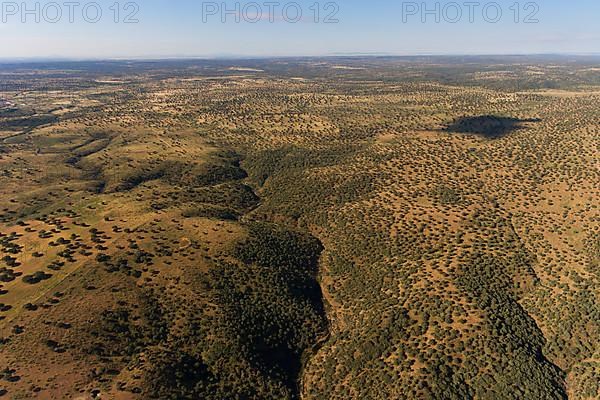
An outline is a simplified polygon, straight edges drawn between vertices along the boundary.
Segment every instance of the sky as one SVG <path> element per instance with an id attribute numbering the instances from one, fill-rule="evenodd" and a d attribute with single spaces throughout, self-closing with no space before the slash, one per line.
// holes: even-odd
<path id="1" fill-rule="evenodd" d="M 204 2 L 200 0 L 140 0 L 136 2 L 104 0 L 75 2 L 70 0 L 9 2 L 1 0 L 0 5 L 0 59 L 31 58 L 66 58 L 85 59 L 114 58 L 315 56 L 361 54 L 402 55 L 477 54 L 600 54 L 600 2 L 596 0 L 542 0 L 535 2 L 508 0 L 484 1 L 432 1 L 404 2 L 400 0 L 340 0 L 336 2 L 311 0 L 279 1 L 272 0 Z"/>

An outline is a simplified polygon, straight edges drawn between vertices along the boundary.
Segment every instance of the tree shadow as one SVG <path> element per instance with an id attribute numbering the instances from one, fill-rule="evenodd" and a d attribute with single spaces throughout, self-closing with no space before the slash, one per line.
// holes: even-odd
<path id="1" fill-rule="evenodd" d="M 526 123 L 540 122 L 541 120 L 536 118 L 530 119 L 521 119 L 509 117 L 505 117 L 490 115 L 485 115 L 481 116 L 477 116 L 463 117 L 455 119 L 453 123 L 444 128 L 444 132 L 472 134 L 484 137 L 490 139 L 497 139 L 506 136 L 511 133 L 526 128 Z"/>

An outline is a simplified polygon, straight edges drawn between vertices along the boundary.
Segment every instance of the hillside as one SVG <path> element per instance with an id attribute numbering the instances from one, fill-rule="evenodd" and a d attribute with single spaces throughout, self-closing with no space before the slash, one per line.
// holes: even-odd
<path id="1" fill-rule="evenodd" d="M 525 59 L 504 62 L 476 59 L 464 65 L 453 59 L 338 58 L 285 60 L 141 62 L 126 67 L 122 63 L 4 67 L 0 101 L 0 393 L 6 398 L 215 399 L 600 399 L 600 107 L 600 73 L 593 60 Z"/>

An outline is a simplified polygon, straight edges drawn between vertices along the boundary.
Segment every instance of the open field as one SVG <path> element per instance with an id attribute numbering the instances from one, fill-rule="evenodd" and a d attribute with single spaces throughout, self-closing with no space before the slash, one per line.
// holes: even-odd
<path id="1" fill-rule="evenodd" d="M 417 58 L 365 58 L 65 63 L 0 65 L 0 398 L 38 399 L 563 399 L 600 399 L 600 62 L 597 58 L 523 57 Z"/>

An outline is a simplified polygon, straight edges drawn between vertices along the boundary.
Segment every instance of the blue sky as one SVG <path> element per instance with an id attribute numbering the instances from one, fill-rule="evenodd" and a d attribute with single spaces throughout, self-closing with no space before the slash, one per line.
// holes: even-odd
<path id="1" fill-rule="evenodd" d="M 56 6 L 46 6 L 50 1 L 40 1 L 39 11 L 23 16 L 21 2 L 1 2 L 3 15 L 0 19 L 0 58 L 58 57 L 79 58 L 208 56 L 280 56 L 366 53 L 404 55 L 425 54 L 600 53 L 600 2 L 593 0 L 566 1 L 552 0 L 537 1 L 536 24 L 523 22 L 536 8 L 527 1 L 518 2 L 520 13 L 515 15 L 515 0 L 495 0 L 502 12 L 502 18 L 495 23 L 497 7 L 485 0 L 479 2 L 479 6 L 466 6 L 464 1 L 426 1 L 426 8 L 432 10 L 439 4 L 438 12 L 422 16 L 423 2 L 341 0 L 336 3 L 339 10 L 335 16 L 337 23 L 324 23 L 325 16 L 335 10 L 326 0 L 319 2 L 319 22 L 315 21 L 315 1 L 296 0 L 302 11 L 303 17 L 295 24 L 295 6 L 289 4 L 286 22 L 282 6 L 292 3 L 281 0 L 271 16 L 264 0 L 255 1 L 262 7 L 259 15 L 255 7 L 246 6 L 251 1 L 239 1 L 240 22 L 236 23 L 235 11 L 222 21 L 222 1 L 210 4 L 197 0 L 140 0 L 136 18 L 140 22 L 127 24 L 122 20 L 135 8 L 124 10 L 127 0 L 119 2 L 118 24 L 114 20 L 114 0 L 96 0 L 102 11 L 102 18 L 94 24 L 83 19 L 83 6 L 91 2 L 85 0 L 73 9 L 73 22 L 69 22 L 69 8 L 58 0 L 62 15 L 55 24 L 50 21 L 58 18 Z M 94 6 L 88 6 L 86 16 L 92 21 L 96 16 Z M 236 1 L 224 1 L 228 9 L 235 10 Z M 35 1 L 25 1 L 29 9 L 35 10 Z M 37 12 L 40 23 L 35 22 Z M 471 23 L 470 10 L 474 11 Z M 484 5 L 488 11 L 484 17 Z"/>

